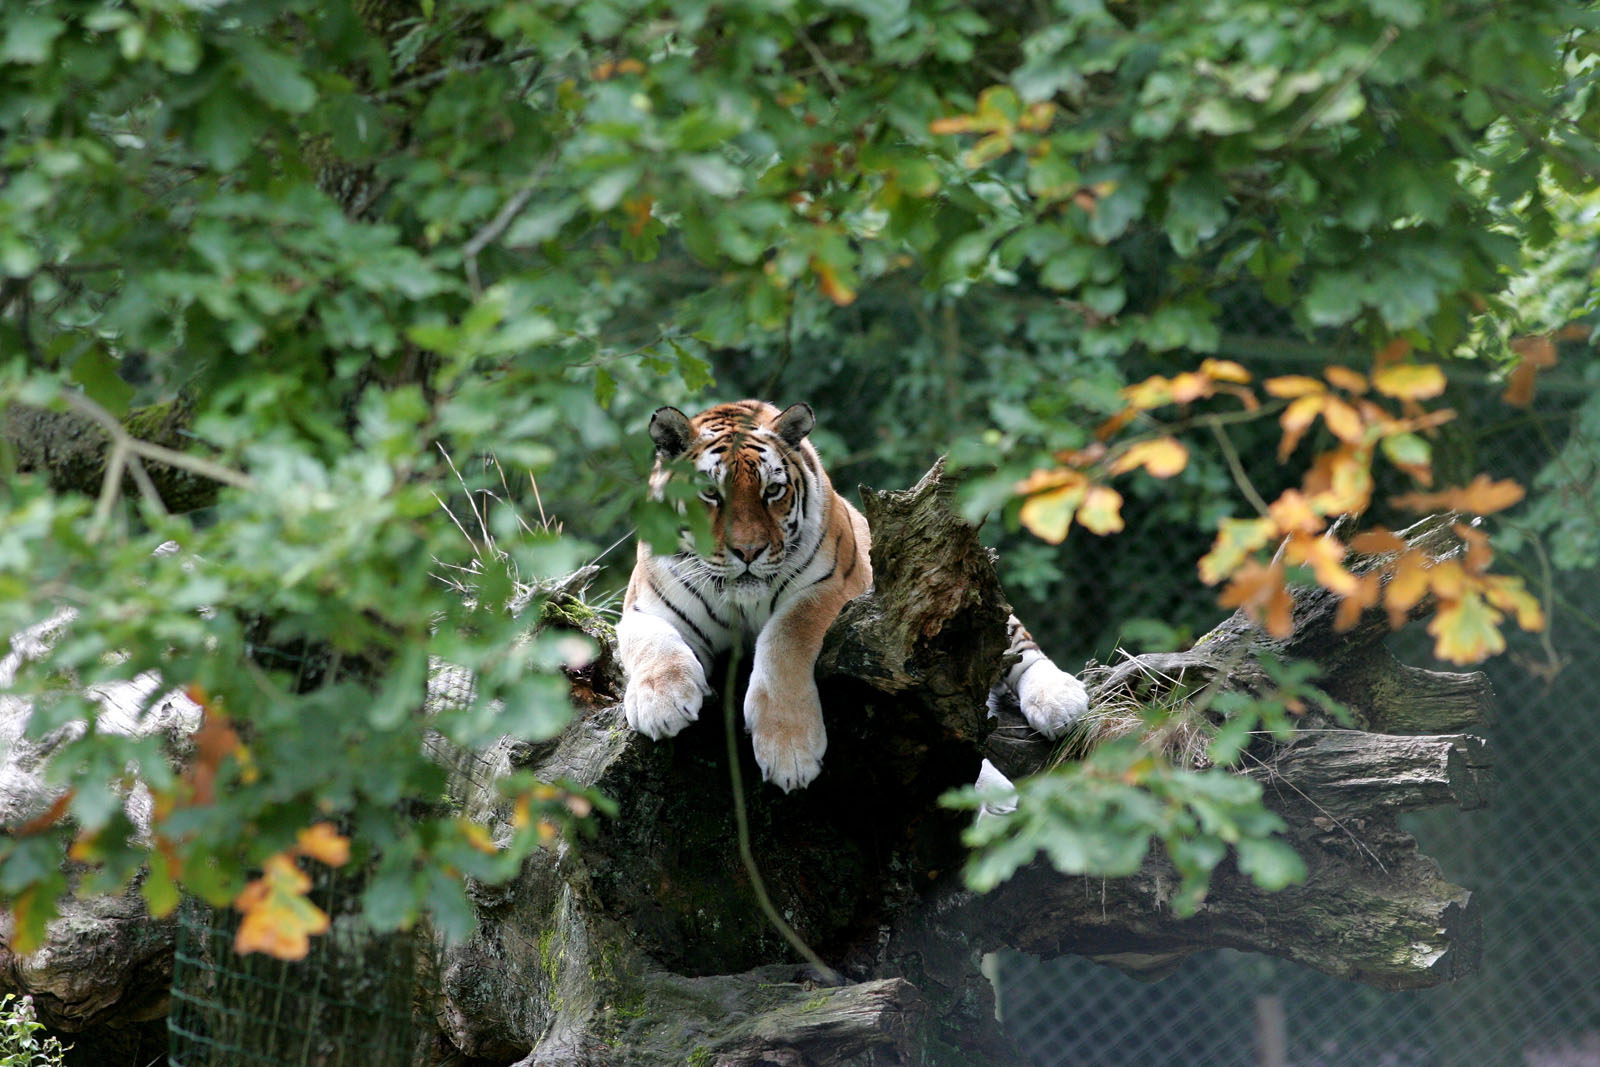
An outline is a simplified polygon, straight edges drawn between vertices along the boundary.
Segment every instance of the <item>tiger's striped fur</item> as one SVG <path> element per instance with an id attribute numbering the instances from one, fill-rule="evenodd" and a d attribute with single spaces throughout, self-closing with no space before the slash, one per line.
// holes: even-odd
<path id="1" fill-rule="evenodd" d="M 617 630 L 619 656 L 628 677 L 623 706 L 630 727 L 655 739 L 674 735 L 698 717 L 712 659 L 739 638 L 754 638 L 754 656 L 743 713 L 763 776 L 787 791 L 807 785 L 820 771 L 826 736 L 813 670 L 823 637 L 845 603 L 871 587 L 869 531 L 862 515 L 834 490 L 808 436 L 816 421 L 809 406 L 799 403 L 782 411 L 761 401 L 747 400 L 713 407 L 691 418 L 673 407 L 658 409 L 649 426 L 658 456 L 650 487 L 659 499 L 674 467 L 693 469 L 712 522 L 713 550 L 700 556 L 688 537 L 679 552 L 658 556 L 641 540 Z M 1087 703 L 1081 683 L 1049 662 L 1014 616 L 1010 621 L 1012 651 L 1020 657 L 1002 682 L 1015 693 L 1029 723 L 1051 736 L 1081 714 Z"/>

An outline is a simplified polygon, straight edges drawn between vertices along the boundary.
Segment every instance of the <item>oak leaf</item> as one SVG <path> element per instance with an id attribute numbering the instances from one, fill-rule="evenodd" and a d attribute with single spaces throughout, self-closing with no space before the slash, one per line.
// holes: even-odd
<path id="1" fill-rule="evenodd" d="M 289 853 L 278 853 L 266 859 L 261 876 L 248 884 L 235 900 L 233 906 L 243 916 L 233 944 L 237 953 L 261 952 L 279 959 L 294 960 L 303 959 L 309 950 L 309 937 L 327 932 L 330 924 L 329 916 L 307 898 L 312 880 L 296 865 Z"/>

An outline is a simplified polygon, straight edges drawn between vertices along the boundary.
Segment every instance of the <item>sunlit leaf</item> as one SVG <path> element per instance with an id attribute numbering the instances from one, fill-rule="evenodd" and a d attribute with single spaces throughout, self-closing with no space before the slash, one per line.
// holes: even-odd
<path id="1" fill-rule="evenodd" d="M 1446 380 L 1443 370 L 1436 364 L 1395 363 L 1375 370 L 1372 381 L 1373 387 L 1382 394 L 1399 399 L 1420 400 L 1437 396 L 1445 392 Z"/>
<path id="2" fill-rule="evenodd" d="M 1187 448 L 1174 437 L 1169 436 L 1156 439 L 1137 442 L 1119 455 L 1112 463 L 1110 469 L 1113 474 L 1123 474 L 1141 467 L 1156 478 L 1169 478 L 1179 473 L 1187 466 L 1189 455 Z"/>
<path id="3" fill-rule="evenodd" d="M 1434 655 L 1440 659 L 1460 665 L 1477 663 L 1504 650 L 1505 642 L 1498 626 L 1502 616 L 1474 591 L 1454 601 L 1443 603 L 1428 626 L 1428 632 L 1435 637 Z"/>
<path id="4" fill-rule="evenodd" d="M 1122 530 L 1124 525 L 1120 512 L 1123 499 L 1120 493 L 1109 487 L 1096 485 L 1089 488 L 1077 510 L 1077 521 L 1093 533 L 1104 535 Z"/>
<path id="5" fill-rule="evenodd" d="M 306 899 L 312 882 L 287 854 L 279 853 L 267 858 L 260 877 L 250 882 L 234 901 L 234 907 L 243 916 L 233 944 L 239 954 L 261 952 L 279 959 L 295 960 L 304 958 L 309 950 L 310 937 L 325 933 L 330 924 L 327 914 Z"/>

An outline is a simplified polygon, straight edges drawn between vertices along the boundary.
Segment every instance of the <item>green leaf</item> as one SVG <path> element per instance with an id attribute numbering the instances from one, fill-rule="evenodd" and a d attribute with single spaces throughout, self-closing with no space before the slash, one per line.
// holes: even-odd
<path id="1" fill-rule="evenodd" d="M 1293 848 L 1280 840 L 1268 838 L 1244 838 L 1235 845 L 1239 869 L 1263 889 L 1276 890 L 1304 881 L 1308 874 L 1305 863 Z"/>
<path id="2" fill-rule="evenodd" d="M 32 65 L 45 63 L 50 59 L 53 43 L 66 29 L 65 23 L 55 17 L 34 12 L 20 12 L 8 16 L 5 38 L 0 45 L 0 61 Z"/>
<path id="3" fill-rule="evenodd" d="M 281 110 L 294 114 L 300 114 L 310 109 L 316 100 L 316 88 L 293 57 L 251 39 L 242 39 L 235 44 L 235 54 L 240 64 L 244 79 L 263 101 Z"/>

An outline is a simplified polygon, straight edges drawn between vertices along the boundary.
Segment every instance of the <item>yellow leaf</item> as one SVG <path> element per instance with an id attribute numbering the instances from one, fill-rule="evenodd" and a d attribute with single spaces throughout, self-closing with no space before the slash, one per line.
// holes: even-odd
<path id="1" fill-rule="evenodd" d="M 309 949 L 309 938 L 326 932 L 330 925 L 328 915 L 306 898 L 312 882 L 287 853 L 277 853 L 266 860 L 261 877 L 249 883 L 234 901 L 234 907 L 243 916 L 233 945 L 237 953 L 261 952 L 279 959 L 292 960 L 304 958 Z"/>
<path id="2" fill-rule="evenodd" d="M 19 893 L 11 904 L 12 928 L 6 947 L 17 956 L 24 956 L 32 953 L 43 946 L 46 937 L 49 914 L 39 901 L 37 887 L 30 886 Z"/>
<path id="3" fill-rule="evenodd" d="M 1278 452 L 1280 462 L 1286 459 L 1293 451 L 1322 408 L 1327 394 L 1318 393 L 1300 396 L 1292 401 L 1280 417 L 1280 424 L 1284 432 Z"/>
<path id="4" fill-rule="evenodd" d="M 1114 460 L 1110 468 L 1112 474 L 1122 474 L 1142 467 L 1151 475 L 1158 478 L 1169 478 L 1182 471 L 1188 463 L 1189 454 L 1185 446 L 1174 437 L 1168 436 L 1156 439 L 1136 442 Z"/>
<path id="5" fill-rule="evenodd" d="M 1359 413 L 1347 403 L 1335 397 L 1329 396 L 1322 402 L 1321 413 L 1324 421 L 1330 431 L 1341 440 L 1350 444 L 1361 444 L 1365 434 L 1365 425 Z"/>
<path id="6" fill-rule="evenodd" d="M 1443 370 L 1436 364 L 1395 363 L 1378 369 L 1373 376 L 1373 385 L 1379 393 L 1398 399 L 1419 400 L 1434 397 L 1444 393 L 1446 380 Z"/>
<path id="7" fill-rule="evenodd" d="M 1351 393 L 1358 394 L 1365 393 L 1368 387 L 1367 379 L 1360 373 L 1345 367 L 1337 365 L 1333 365 L 1324 369 L 1324 376 L 1330 384 Z"/>
<path id="8" fill-rule="evenodd" d="M 1417 605 L 1427 593 L 1429 585 L 1428 567 L 1426 559 L 1421 552 L 1411 551 L 1400 556 L 1395 564 L 1393 574 L 1386 587 L 1384 603 L 1389 613 L 1392 628 L 1397 628 L 1404 623 L 1411 609 Z"/>
<path id="9" fill-rule="evenodd" d="M 1201 362 L 1200 373 L 1214 380 L 1241 384 L 1248 383 L 1251 379 L 1249 372 L 1240 364 L 1235 361 L 1209 358 Z"/>
<path id="10" fill-rule="evenodd" d="M 1124 526 L 1120 511 L 1123 499 L 1120 493 L 1108 487 L 1098 485 L 1090 487 L 1076 513 L 1077 520 L 1086 528 L 1099 535 L 1121 531 Z"/>
<path id="11" fill-rule="evenodd" d="M 1088 487 L 1086 481 L 1078 481 L 1033 495 L 1022 504 L 1019 516 L 1021 522 L 1029 531 L 1049 543 L 1058 544 L 1064 540 L 1072 522 L 1073 516 L 1086 495 Z"/>
<path id="12" fill-rule="evenodd" d="M 1521 577 L 1496 575 L 1486 577 L 1484 581 L 1485 594 L 1490 603 L 1501 610 L 1513 613 L 1520 628 L 1529 632 L 1538 632 L 1544 630 L 1546 624 L 1544 612 L 1540 601 L 1527 591 Z"/>
<path id="13" fill-rule="evenodd" d="M 1505 642 L 1498 626 L 1502 616 L 1473 590 L 1457 600 L 1444 603 L 1429 624 L 1428 632 L 1436 638 L 1434 651 L 1437 658 L 1458 664 L 1476 663 L 1504 650 Z"/>
<path id="14" fill-rule="evenodd" d="M 1338 539 L 1330 536 L 1315 536 L 1299 533 L 1292 536 L 1287 546 L 1286 555 L 1291 563 L 1309 565 L 1318 584 L 1327 589 L 1342 596 L 1353 596 L 1359 584 L 1357 578 L 1341 565 L 1347 549 Z"/>
<path id="15" fill-rule="evenodd" d="M 1123 388 L 1121 394 L 1131 408 L 1138 410 L 1150 410 L 1174 402 L 1172 383 L 1166 377 L 1154 375 L 1141 382 Z"/>
<path id="16" fill-rule="evenodd" d="M 1200 577 L 1208 585 L 1215 585 L 1238 569 L 1249 554 L 1263 547 L 1279 533 L 1277 525 L 1269 518 L 1242 519 L 1226 518 L 1219 523 L 1218 533 L 1211 550 L 1199 562 Z"/>
<path id="17" fill-rule="evenodd" d="M 333 823 L 320 822 L 297 833 L 297 844 L 299 852 L 332 867 L 339 867 L 348 862 L 350 845 L 349 839 L 339 834 Z"/>
<path id="18" fill-rule="evenodd" d="M 1264 384 L 1268 394 L 1282 398 L 1296 398 L 1324 394 L 1328 390 L 1323 382 L 1311 377 L 1300 375 L 1292 375 L 1267 379 Z"/>
<path id="19" fill-rule="evenodd" d="M 1314 534 L 1320 532 L 1326 521 L 1311 507 L 1308 499 L 1299 490 L 1289 489 L 1284 492 L 1269 507 L 1269 514 L 1282 532 L 1296 531 Z"/>
<path id="20" fill-rule="evenodd" d="M 482 825 L 470 819 L 464 818 L 458 818 L 455 823 L 471 847 L 480 852 L 487 854 L 494 854 L 499 851 L 487 829 Z"/>

